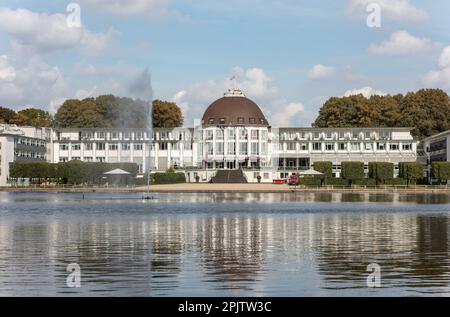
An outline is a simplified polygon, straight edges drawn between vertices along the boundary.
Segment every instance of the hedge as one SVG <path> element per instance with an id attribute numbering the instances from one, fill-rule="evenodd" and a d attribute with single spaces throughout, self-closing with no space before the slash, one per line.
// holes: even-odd
<path id="1" fill-rule="evenodd" d="M 438 180 L 440 184 L 444 181 L 446 181 L 450 180 L 450 162 L 433 162 L 431 165 L 431 173 L 433 178 Z"/>
<path id="2" fill-rule="evenodd" d="M 394 171 L 394 165 L 393 163 L 381 162 L 369 162 L 369 177 L 375 180 L 378 186 L 378 183 L 384 183 L 388 180 L 393 179 Z"/>
<path id="3" fill-rule="evenodd" d="M 424 177 L 424 169 L 422 164 L 418 162 L 401 162 L 403 163 L 399 163 L 399 177 L 404 179 L 407 181 L 407 185 L 412 184 L 416 184 L 418 180 L 422 180 Z"/>
<path id="4" fill-rule="evenodd" d="M 156 173 L 151 175 L 152 179 L 152 184 L 171 184 L 186 183 L 186 178 L 184 173 Z"/>
<path id="5" fill-rule="evenodd" d="M 26 178 L 44 180 L 52 180 L 57 183 L 68 184 L 79 184 L 83 183 L 96 184 L 101 184 L 105 173 L 115 169 L 121 169 L 130 173 L 132 178 L 138 174 L 138 166 L 134 163 L 108 163 L 92 162 L 70 161 L 71 162 L 51 163 L 40 162 L 28 163 L 16 162 L 10 164 L 10 178 Z"/>
<path id="6" fill-rule="evenodd" d="M 343 162 L 341 163 L 342 169 L 342 177 L 347 180 L 348 180 L 350 185 L 352 185 L 354 181 L 365 178 L 364 177 L 364 163 L 362 162 L 358 162 L 346 161 L 348 162 Z"/>
<path id="7" fill-rule="evenodd" d="M 332 162 L 326 161 L 317 161 L 319 162 L 314 162 L 313 168 L 317 171 L 322 173 L 326 175 L 327 179 L 331 179 L 332 178 L 332 174 L 333 166 Z"/>

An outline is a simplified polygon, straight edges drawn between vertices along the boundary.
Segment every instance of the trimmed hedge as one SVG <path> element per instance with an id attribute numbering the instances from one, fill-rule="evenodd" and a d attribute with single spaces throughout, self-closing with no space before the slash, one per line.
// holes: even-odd
<path id="1" fill-rule="evenodd" d="M 364 179 L 364 164 L 363 162 L 359 162 L 347 161 L 348 162 L 343 162 L 341 163 L 342 169 L 342 177 L 347 180 L 348 180 L 350 185 L 351 185 L 357 180 Z"/>
<path id="2" fill-rule="evenodd" d="M 384 183 L 388 180 L 393 179 L 394 171 L 394 165 L 393 163 L 381 162 L 369 162 L 369 177 L 375 180 L 377 184 L 380 183 Z"/>
<path id="3" fill-rule="evenodd" d="M 399 163 L 399 177 L 404 179 L 407 181 L 407 185 L 412 184 L 416 184 L 418 180 L 422 180 L 424 177 L 424 169 L 422 164 L 418 162 L 401 162 L 403 163 Z"/>
<path id="4" fill-rule="evenodd" d="M 322 161 L 324 162 L 318 161 L 320 162 L 314 162 L 313 168 L 317 171 L 322 173 L 326 175 L 327 179 L 331 179 L 332 178 L 332 174 L 333 166 L 332 162 L 326 161 Z"/>
<path id="5" fill-rule="evenodd" d="M 186 178 L 184 173 L 156 173 L 151 175 L 152 179 L 152 184 L 173 184 L 186 183 Z"/>
<path id="6" fill-rule="evenodd" d="M 433 162 L 431 165 L 431 173 L 433 178 L 439 181 L 440 185 L 443 181 L 447 181 L 450 180 L 450 162 Z"/>

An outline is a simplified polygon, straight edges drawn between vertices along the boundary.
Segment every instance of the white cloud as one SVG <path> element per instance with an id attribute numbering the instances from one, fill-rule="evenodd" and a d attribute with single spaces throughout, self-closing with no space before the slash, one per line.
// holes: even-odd
<path id="1" fill-rule="evenodd" d="M 237 77 L 237 87 L 243 91 L 247 97 L 253 100 L 260 106 L 271 125 L 275 126 L 295 124 L 295 125 L 306 124 L 303 104 L 296 102 L 289 102 L 281 95 L 273 84 L 272 80 L 263 69 L 257 68 L 252 68 L 244 70 L 236 66 L 231 72 Z M 217 80 L 210 80 L 200 83 L 195 84 L 185 89 L 178 91 L 172 98 L 182 109 L 185 116 L 185 124 L 188 126 L 193 124 L 195 119 L 200 119 L 208 106 L 217 99 L 223 96 L 223 93 L 235 85 L 227 78 Z"/>
<path id="2" fill-rule="evenodd" d="M 308 76 L 309 78 L 314 80 L 319 79 L 324 79 L 333 76 L 334 72 L 334 68 L 332 67 L 326 66 L 321 64 L 317 64 L 309 71 Z"/>
<path id="3" fill-rule="evenodd" d="M 122 16 L 136 16 L 140 15 L 151 16 L 159 16 L 167 14 L 167 7 L 169 3 L 169 0 L 117 0 L 113 1 L 109 0 L 79 0 L 80 4 L 90 7 L 99 11 L 104 12 L 115 15 Z"/>
<path id="4" fill-rule="evenodd" d="M 390 39 L 383 42 L 379 44 L 371 44 L 367 51 L 371 54 L 378 55 L 400 55 L 413 54 L 426 53 L 438 48 L 440 45 L 426 38 L 422 38 L 416 37 L 403 30 L 393 33 L 390 37 Z"/>
<path id="5" fill-rule="evenodd" d="M 366 10 L 368 5 L 372 3 L 376 3 L 380 5 L 381 9 L 381 15 L 382 19 L 386 18 L 387 19 L 398 21 L 409 21 L 413 22 L 427 20 L 429 17 L 428 13 L 424 10 L 413 5 L 410 0 L 351 0 L 348 9 L 348 13 L 352 16 L 363 17 L 367 17 L 367 14 Z"/>
<path id="6" fill-rule="evenodd" d="M 12 106 L 33 105 L 43 107 L 47 106 L 52 100 L 61 96 L 67 92 L 67 86 L 60 70 L 56 67 L 51 67 L 44 62 L 40 57 L 36 56 L 32 57 L 24 63 L 12 61 L 8 56 L 2 55 L 0 59 L 0 99 L 4 105 Z"/>
<path id="7" fill-rule="evenodd" d="M 111 28 L 105 33 L 95 33 L 90 31 L 83 27 L 69 27 L 67 23 L 67 17 L 63 14 L 55 14 L 51 15 L 44 13 L 38 13 L 23 9 L 12 10 L 4 7 L 0 7 L 0 31 L 10 35 L 22 45 L 29 46 L 40 52 L 46 52 L 58 50 L 77 48 L 81 48 L 90 53 L 97 53 L 105 48 L 117 35 L 117 31 Z"/>
<path id="8" fill-rule="evenodd" d="M 371 87 L 367 86 L 359 89 L 357 89 L 349 90 L 344 93 L 344 97 L 348 97 L 350 96 L 362 94 L 364 97 L 369 98 L 374 95 L 384 96 L 388 94 L 382 91 L 378 90 L 377 90 Z"/>
<path id="9" fill-rule="evenodd" d="M 427 74 L 425 76 L 422 81 L 427 86 L 443 88 L 443 89 L 450 90 L 450 45 L 449 47 L 444 48 L 439 58 L 438 65 L 439 66 L 437 70 L 431 71 Z"/>

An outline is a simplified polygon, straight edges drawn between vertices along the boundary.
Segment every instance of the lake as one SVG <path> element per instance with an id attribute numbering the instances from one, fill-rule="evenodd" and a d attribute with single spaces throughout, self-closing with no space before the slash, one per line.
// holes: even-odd
<path id="1" fill-rule="evenodd" d="M 0 193 L 0 296 L 367 296 L 450 296 L 450 196 L 445 194 L 350 194 L 328 193 L 243 194 L 154 194 L 154 200 L 143 200 L 140 194 L 113 194 L 103 193 L 79 194 L 45 193 Z M 380 269 L 380 287 L 368 287 L 367 278 L 373 272 L 366 270 L 371 263 Z M 67 268 L 71 263 L 79 266 L 74 272 Z M 68 287 L 67 277 L 79 287 Z"/>

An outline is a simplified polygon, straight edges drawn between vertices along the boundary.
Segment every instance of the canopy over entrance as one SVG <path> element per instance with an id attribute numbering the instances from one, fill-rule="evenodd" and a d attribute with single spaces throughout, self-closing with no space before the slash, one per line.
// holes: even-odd
<path id="1" fill-rule="evenodd" d="M 312 169 L 308 169 L 310 170 L 302 171 L 300 172 L 299 175 L 304 176 L 324 176 L 325 174 Z"/>
<path id="2" fill-rule="evenodd" d="M 116 169 L 112 170 L 108 172 L 104 173 L 104 175 L 111 176 L 117 176 L 126 175 L 130 175 L 132 174 L 128 172 L 121 169 Z"/>

